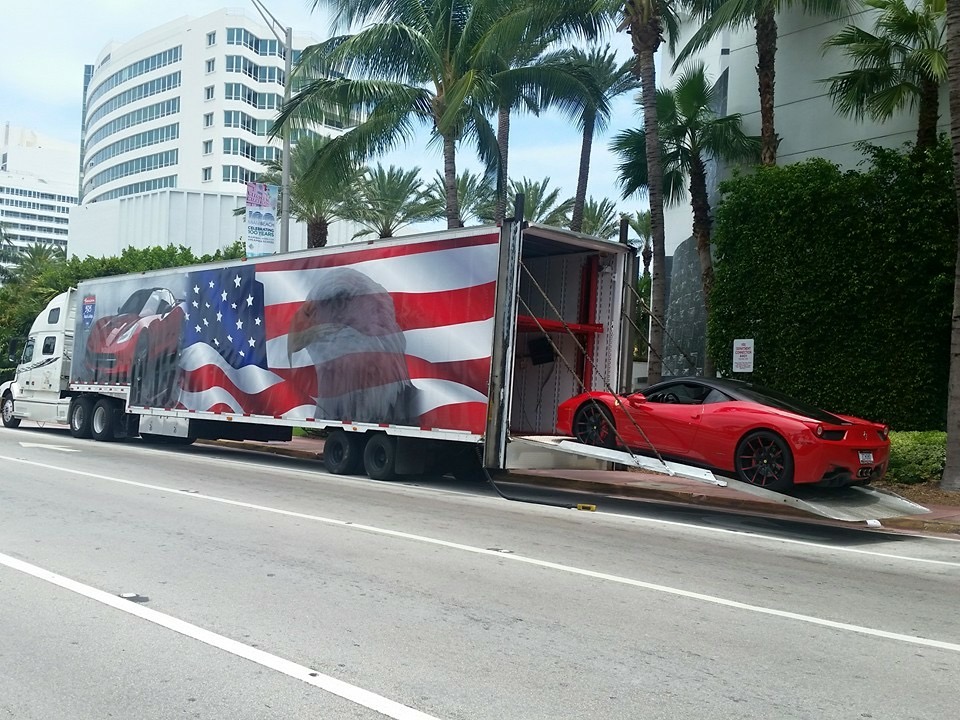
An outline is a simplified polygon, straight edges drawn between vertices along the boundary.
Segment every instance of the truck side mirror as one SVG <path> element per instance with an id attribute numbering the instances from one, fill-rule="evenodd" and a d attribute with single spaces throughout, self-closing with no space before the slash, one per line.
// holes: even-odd
<path id="1" fill-rule="evenodd" d="M 16 347 L 18 338 L 10 338 L 8 345 L 8 361 L 12 363 L 17 362 L 19 358 L 17 356 L 16 351 Z"/>

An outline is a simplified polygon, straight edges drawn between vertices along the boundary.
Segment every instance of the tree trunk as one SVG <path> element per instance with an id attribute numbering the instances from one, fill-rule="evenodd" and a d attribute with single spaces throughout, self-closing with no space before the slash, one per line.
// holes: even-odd
<path id="1" fill-rule="evenodd" d="M 768 2 L 755 17 L 755 26 L 758 61 L 757 70 L 761 123 L 761 165 L 775 165 L 779 140 L 775 130 L 774 116 L 775 112 L 775 63 L 778 33 L 773 4 Z"/>
<path id="2" fill-rule="evenodd" d="M 648 193 L 650 208 L 653 251 L 651 306 L 652 319 L 650 329 L 647 378 L 650 385 L 662 379 L 663 331 L 665 312 L 665 242 L 663 208 L 663 186 L 659 134 L 656 103 L 656 72 L 654 62 L 655 54 L 661 42 L 661 21 L 656 12 L 644 23 L 638 9 L 628 6 L 626 11 L 629 15 L 629 29 L 636 62 L 633 67 L 633 71 L 640 81 L 646 144 L 646 156 L 648 168 Z"/>
<path id="3" fill-rule="evenodd" d="M 950 361 L 947 407 L 946 463 L 940 484 L 944 490 L 960 491 L 960 237 L 956 246 L 958 251 L 955 273 L 954 302 L 951 326 Z M 955 177 L 960 178 L 960 0 L 947 0 L 946 26 L 949 84 L 950 131 L 953 149 L 953 164 Z M 960 218 L 960 182 L 955 182 L 954 187 L 957 198 L 958 218 Z"/>
<path id="4" fill-rule="evenodd" d="M 496 187 L 496 204 L 494 221 L 498 224 L 502 223 L 505 217 L 509 182 L 508 173 L 508 158 L 510 123 L 510 106 L 501 106 L 498 110 L 498 121 L 497 138 L 499 153 L 499 163 Z"/>
<path id="5" fill-rule="evenodd" d="M 689 188 L 693 213 L 693 231 L 700 263 L 702 290 L 704 302 L 705 316 L 708 322 L 711 308 L 711 298 L 714 274 L 711 251 L 711 218 L 706 183 L 706 169 L 703 162 L 699 156 L 691 157 L 690 182 Z M 705 343 L 705 349 L 703 371 L 704 377 L 714 377 L 716 374 L 713 361 Z"/>
<path id="6" fill-rule="evenodd" d="M 459 212 L 459 202 L 457 192 L 457 181 L 455 157 L 455 150 L 456 138 L 451 134 L 443 135 L 444 178 L 446 195 L 446 216 L 449 230 L 461 227 Z"/>
<path id="7" fill-rule="evenodd" d="M 919 151 L 935 147 L 937 143 L 937 127 L 939 119 L 939 86 L 937 82 L 932 80 L 925 80 L 921 83 L 918 118 L 918 126 L 916 148 Z"/>
<path id="8" fill-rule="evenodd" d="M 329 223 L 325 217 L 312 219 L 307 225 L 307 248 L 318 248 L 327 246 Z"/>
<path id="9" fill-rule="evenodd" d="M 582 142 L 578 175 L 578 180 L 571 222 L 570 229 L 576 232 L 581 232 L 583 220 L 584 206 L 585 205 L 592 144 L 595 128 L 596 115 L 591 109 L 584 112 Z"/>

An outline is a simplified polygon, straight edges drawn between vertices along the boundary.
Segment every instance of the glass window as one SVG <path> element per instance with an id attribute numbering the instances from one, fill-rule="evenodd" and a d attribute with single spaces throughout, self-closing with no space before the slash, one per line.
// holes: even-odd
<path id="1" fill-rule="evenodd" d="M 213 126 L 213 121 L 214 117 L 213 113 L 208 113 L 203 116 L 203 124 L 204 128 Z"/>
<path id="2" fill-rule="evenodd" d="M 56 307 L 49 310 L 48 316 L 47 323 L 51 325 L 57 324 L 59 320 L 61 308 Z"/>
<path id="3" fill-rule="evenodd" d="M 56 336 L 48 336 L 44 338 L 42 349 L 42 355 L 51 355 L 54 353 L 56 346 Z"/>
<path id="4" fill-rule="evenodd" d="M 211 140 L 204 140 L 203 143 L 203 154 L 208 155 L 212 153 L 213 141 Z"/>
<path id="5" fill-rule="evenodd" d="M 205 88 L 205 100 L 210 100 L 214 99 L 214 86 L 209 86 Z"/>
<path id="6" fill-rule="evenodd" d="M 206 37 L 207 45 L 208 47 L 214 45 L 216 41 L 216 32 L 215 31 L 207 33 Z"/>
<path id="7" fill-rule="evenodd" d="M 206 73 L 210 73 L 214 72 L 215 68 L 215 59 L 208 59 L 206 62 Z"/>
<path id="8" fill-rule="evenodd" d="M 21 362 L 24 364 L 28 363 L 32 361 L 35 347 L 35 338 L 30 337 L 27 341 L 24 347 Z"/>
<path id="9" fill-rule="evenodd" d="M 202 169 L 202 181 L 212 181 L 212 167 L 206 167 Z"/>

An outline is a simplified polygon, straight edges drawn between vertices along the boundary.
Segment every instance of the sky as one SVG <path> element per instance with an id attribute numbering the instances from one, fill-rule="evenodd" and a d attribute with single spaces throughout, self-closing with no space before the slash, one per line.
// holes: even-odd
<path id="1" fill-rule="evenodd" d="M 224 7 L 242 8 L 250 17 L 259 18 L 251 0 L 82 0 L 36 0 L 32 3 L 3 0 L 2 17 L 4 30 L 0 53 L 0 123 L 9 122 L 68 142 L 79 143 L 83 70 L 85 64 L 93 63 L 104 46 L 113 41 L 124 42 L 156 26 L 187 15 L 197 17 Z M 581 137 L 574 126 L 554 112 L 539 116 L 514 115 L 511 126 L 510 177 L 549 178 L 551 187 L 560 187 L 563 197 L 573 197 L 576 187 Z M 640 126 L 638 108 L 630 94 L 617 100 L 607 133 L 594 139 L 588 195 L 615 201 L 620 211 L 630 213 L 646 207 L 646 200 L 636 197 L 623 201 L 616 183 L 616 158 L 606 146 L 617 131 Z M 323 39 L 329 35 L 329 22 L 323 10 L 311 11 L 312 0 L 266 0 L 267 7 L 280 22 Z M 429 180 L 443 165 L 438 149 L 427 148 L 426 129 L 410 145 L 379 160 L 385 164 L 422 168 L 422 177 Z M 472 150 L 466 145 L 458 154 L 458 170 L 481 168 Z M 628 59 L 630 51 L 628 36 L 622 34 L 609 40 L 621 60 Z"/>

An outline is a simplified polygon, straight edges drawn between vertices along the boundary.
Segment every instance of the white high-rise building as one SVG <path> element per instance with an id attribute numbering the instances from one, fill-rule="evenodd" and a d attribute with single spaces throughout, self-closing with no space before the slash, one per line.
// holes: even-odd
<path id="1" fill-rule="evenodd" d="M 66 247 L 68 239 L 69 217 L 70 209 L 77 204 L 77 177 L 79 146 L 47 137 L 30 130 L 5 123 L 0 129 L 0 220 L 4 234 L 13 244 L 21 247 L 36 243 Z"/>
<path id="2" fill-rule="evenodd" d="M 245 219 L 232 213 L 244 203 L 247 181 L 256 180 L 265 162 L 280 157 L 282 141 L 269 135 L 284 94 L 284 49 L 268 27 L 238 9 L 224 9 L 198 18 L 186 17 L 170 22 L 123 43 L 109 43 L 85 73 L 79 208 L 73 214 L 72 254 L 114 254 L 128 246 L 183 244 L 201 253 L 211 252 L 243 237 Z M 290 249 L 305 247 L 306 226 L 291 223 Z M 294 64 L 303 48 L 319 41 L 313 36 L 293 33 Z M 333 116 L 315 130 L 328 136 L 342 132 L 342 126 Z M 347 239 L 333 235 L 331 242 Z"/>

